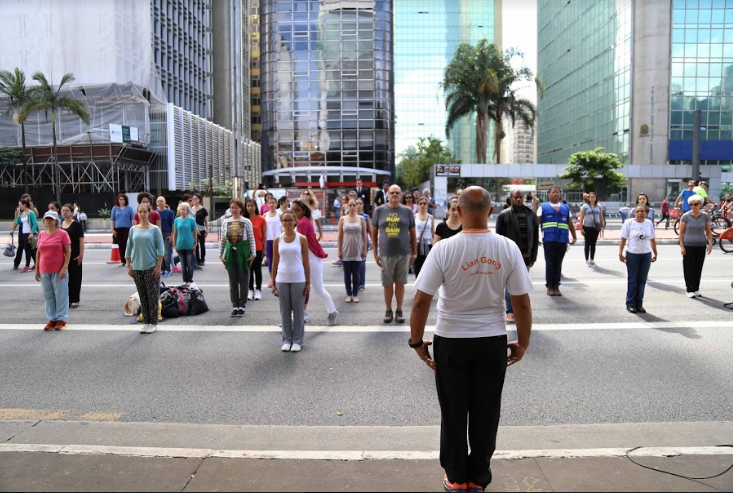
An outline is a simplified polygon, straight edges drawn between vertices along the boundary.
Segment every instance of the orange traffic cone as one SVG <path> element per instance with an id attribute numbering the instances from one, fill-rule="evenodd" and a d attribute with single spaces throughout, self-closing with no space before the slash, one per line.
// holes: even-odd
<path id="1" fill-rule="evenodd" d="M 121 259 L 120 255 L 119 246 L 113 243 L 111 251 L 111 256 L 110 260 L 105 263 L 109 264 L 119 264 L 121 263 Z"/>

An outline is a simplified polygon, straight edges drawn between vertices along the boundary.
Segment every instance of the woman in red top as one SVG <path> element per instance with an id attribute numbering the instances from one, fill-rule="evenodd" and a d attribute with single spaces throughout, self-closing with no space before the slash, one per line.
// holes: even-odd
<path id="1" fill-rule="evenodd" d="M 326 304 L 328 312 L 328 325 L 331 326 L 335 325 L 338 312 L 330 295 L 325 289 L 323 283 L 323 261 L 327 256 L 317 239 L 314 227 L 311 218 L 311 210 L 302 200 L 298 199 L 292 203 L 292 209 L 298 220 L 296 231 L 306 237 L 308 243 L 309 251 L 311 291 L 320 297 Z M 306 311 L 305 320 L 308 320 Z M 308 302 L 306 298 L 306 307 Z"/>
<path id="2" fill-rule="evenodd" d="M 58 215 L 55 211 L 47 211 L 43 217 L 46 230 L 39 234 L 35 268 L 35 280 L 41 283 L 45 300 L 45 306 L 48 322 L 44 329 L 46 331 L 66 329 L 69 311 L 68 268 L 71 257 L 71 241 L 67 232 L 59 228 Z"/>
<path id="3" fill-rule="evenodd" d="M 257 204 L 251 200 L 247 200 L 245 204 L 245 210 L 244 217 L 250 220 L 252 224 L 256 247 L 256 256 L 254 261 L 251 265 L 251 271 L 248 298 L 250 300 L 262 300 L 262 295 L 261 291 L 262 283 L 262 269 L 264 246 L 264 239 L 266 236 L 267 226 L 265 218 L 258 213 Z"/>

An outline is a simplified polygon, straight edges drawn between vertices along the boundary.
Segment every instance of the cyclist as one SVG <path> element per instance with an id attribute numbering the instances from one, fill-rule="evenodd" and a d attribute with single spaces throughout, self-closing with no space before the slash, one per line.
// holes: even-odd
<path id="1" fill-rule="evenodd" d="M 688 202 L 689 197 L 696 195 L 694 190 L 696 183 L 694 180 L 688 180 L 688 189 L 682 191 L 679 195 L 675 202 L 674 207 L 678 209 L 682 208 L 682 212 L 685 213 L 690 211 L 691 207 Z"/>

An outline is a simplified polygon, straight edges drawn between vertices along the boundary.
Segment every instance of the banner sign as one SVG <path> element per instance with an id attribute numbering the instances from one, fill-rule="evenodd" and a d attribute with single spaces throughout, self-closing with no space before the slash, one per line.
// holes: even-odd
<path id="1" fill-rule="evenodd" d="M 461 177 L 461 165 L 436 165 L 435 172 L 435 177 Z"/>

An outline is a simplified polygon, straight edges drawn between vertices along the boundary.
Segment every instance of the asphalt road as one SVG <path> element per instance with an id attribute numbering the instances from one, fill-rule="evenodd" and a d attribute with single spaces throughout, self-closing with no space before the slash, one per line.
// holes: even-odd
<path id="1" fill-rule="evenodd" d="M 266 291 L 264 301 L 250 302 L 245 319 L 229 319 L 228 287 L 223 267 L 213 261 L 195 274 L 195 281 L 203 288 L 211 313 L 166 321 L 155 336 L 139 335 L 122 312 L 122 304 L 136 289 L 122 268 L 105 264 L 107 251 L 88 251 L 81 307 L 71 313 L 69 331 L 48 334 L 40 330 L 45 322 L 41 291 L 30 275 L 12 271 L 10 259 L 0 259 L 0 284 L 5 288 L 0 317 L 0 409 L 64 410 L 76 417 L 88 413 L 117 413 L 120 421 L 240 424 L 245 425 L 299 425 L 420 426 L 440 424 L 432 374 L 406 346 L 407 330 L 381 324 L 384 309 L 378 271 L 372 259 L 368 266 L 367 289 L 358 305 L 345 303 L 341 268 L 325 265 L 325 280 L 341 314 L 337 331 L 308 330 L 326 323 L 325 307 L 318 298 L 312 301 L 304 351 L 298 355 L 280 353 L 278 302 Z M 686 299 L 678 247 L 660 246 L 660 259 L 652 268 L 645 305 L 649 313 L 640 317 L 624 311 L 625 267 L 617 259 L 618 246 L 600 247 L 595 270 L 587 267 L 582 260 L 582 248 L 572 247 L 565 262 L 562 299 L 544 295 L 542 260 L 532 270 L 534 319 L 538 327 L 524 361 L 509 370 L 504 397 L 502 425 L 525 425 L 697 421 L 730 421 L 733 407 L 733 312 L 721 306 L 732 299 L 733 259 L 716 249 L 706 262 L 702 285 L 703 299 Z M 408 287 L 405 309 L 407 315 L 415 288 Z M 181 276 L 164 279 L 174 285 Z M 434 310 L 428 324 L 435 324 Z"/>

